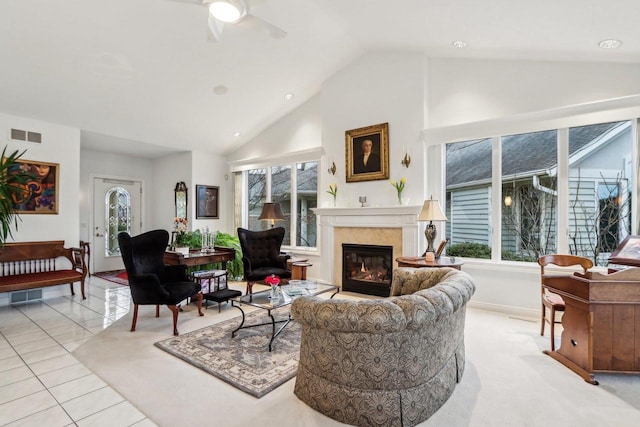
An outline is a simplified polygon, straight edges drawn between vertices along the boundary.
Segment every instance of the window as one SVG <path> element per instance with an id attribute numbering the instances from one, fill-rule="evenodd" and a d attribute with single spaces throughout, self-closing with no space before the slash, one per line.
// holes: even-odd
<path id="1" fill-rule="evenodd" d="M 492 165 L 492 139 L 483 139 L 447 144 L 446 149 L 446 197 L 447 235 L 451 238 L 447 253 L 454 256 L 472 256 L 478 258 L 491 258 L 491 191 Z"/>
<path id="2" fill-rule="evenodd" d="M 556 252 L 557 204 L 556 174 L 557 154 L 557 131 L 544 131 L 506 136 L 501 137 L 502 199 L 502 216 L 501 233 L 502 239 L 501 260 L 536 261 L 540 255 Z"/>
<path id="3" fill-rule="evenodd" d="M 248 171 L 248 187 L 247 194 L 248 216 L 248 229 L 253 230 L 262 230 L 266 229 L 266 224 L 258 219 L 261 213 L 262 206 L 267 199 L 267 178 L 266 169 L 255 169 Z"/>
<path id="4" fill-rule="evenodd" d="M 609 255 L 631 231 L 633 172 L 633 148 L 632 124 L 629 120 L 570 128 L 502 136 L 498 138 L 467 141 L 446 144 L 447 235 L 451 238 L 450 255 L 484 258 L 491 258 L 493 229 L 491 218 L 501 218 L 499 252 L 502 260 L 534 261 L 541 255 L 559 252 L 571 253 L 592 259 L 595 265 L 606 265 Z M 500 149 L 500 198 L 495 192 L 492 162 L 494 149 Z M 564 182 L 569 191 L 559 191 L 558 182 Z M 566 205 L 565 212 L 559 212 L 560 200 Z M 562 248 L 557 238 L 561 236 L 566 236 Z M 560 230 L 559 218 L 564 218 L 563 230 Z M 559 164 L 559 158 L 563 159 L 564 169 Z"/>
<path id="5" fill-rule="evenodd" d="M 283 245 L 287 246 L 305 248 L 314 248 L 317 243 L 317 223 L 315 214 L 311 209 L 317 207 L 318 161 L 305 162 L 272 166 L 268 168 L 254 169 L 246 171 L 248 185 L 246 193 L 241 199 L 246 203 L 248 212 L 248 228 L 252 230 L 266 230 L 270 225 L 265 221 L 257 220 L 261 213 L 264 202 L 269 201 L 279 203 L 285 217 L 284 221 L 277 221 L 276 226 L 284 227 L 286 231 Z M 236 201 L 241 193 L 236 192 Z M 238 217 L 238 209 L 235 213 Z"/>
<path id="6" fill-rule="evenodd" d="M 606 265 L 609 255 L 630 232 L 631 216 L 631 188 L 633 188 L 631 121 L 622 121 L 569 128 L 569 226 L 570 252 L 593 260 L 595 265 Z"/>
<path id="7" fill-rule="evenodd" d="M 317 243 L 317 225 L 315 213 L 311 209 L 317 207 L 317 170 L 318 162 L 314 162 L 298 163 L 296 169 L 297 178 L 296 181 L 296 196 L 297 200 L 296 207 L 296 246 L 305 247 L 316 247 Z"/>

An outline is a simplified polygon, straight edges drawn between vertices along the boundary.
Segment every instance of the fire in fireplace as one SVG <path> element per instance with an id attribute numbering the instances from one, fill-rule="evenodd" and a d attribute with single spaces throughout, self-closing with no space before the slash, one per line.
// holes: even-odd
<path id="1" fill-rule="evenodd" d="M 392 274 L 393 246 L 353 244 L 342 244 L 343 252 L 343 275 L 342 287 L 343 291 L 349 291 L 385 297 L 389 296 L 391 284 Z"/>

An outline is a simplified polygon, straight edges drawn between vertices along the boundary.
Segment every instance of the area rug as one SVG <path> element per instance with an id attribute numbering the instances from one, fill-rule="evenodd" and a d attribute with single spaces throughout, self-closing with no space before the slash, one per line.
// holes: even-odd
<path id="1" fill-rule="evenodd" d="M 301 326 L 293 320 L 273 342 L 272 352 L 267 351 L 271 333 L 271 325 L 242 329 L 231 339 L 231 332 L 240 324 L 241 316 L 220 323 L 154 343 L 157 347 L 207 372 L 249 394 L 259 398 L 270 392 L 296 375 L 299 356 L 300 336 Z M 258 310 L 246 316 L 245 325 L 261 323 L 270 320 L 264 310 Z M 288 308 L 272 312 L 276 319 L 285 319 L 289 312 Z"/>
<path id="2" fill-rule="evenodd" d="M 120 284 L 120 285 L 129 286 L 128 278 L 126 270 L 115 270 L 112 271 L 98 272 L 92 274 L 105 280 Z"/>

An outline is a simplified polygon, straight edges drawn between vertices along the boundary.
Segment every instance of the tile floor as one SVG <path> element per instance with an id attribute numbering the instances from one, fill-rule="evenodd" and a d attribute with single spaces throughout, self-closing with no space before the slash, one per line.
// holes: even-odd
<path id="1" fill-rule="evenodd" d="M 0 307 L 0 426 L 134 426 L 139 427 L 156 425 L 106 383 L 75 359 L 71 352 L 91 337 L 105 329 L 115 321 L 129 312 L 131 301 L 128 287 L 91 277 L 88 298 L 83 301 L 79 295 L 59 297 L 26 303 Z"/>

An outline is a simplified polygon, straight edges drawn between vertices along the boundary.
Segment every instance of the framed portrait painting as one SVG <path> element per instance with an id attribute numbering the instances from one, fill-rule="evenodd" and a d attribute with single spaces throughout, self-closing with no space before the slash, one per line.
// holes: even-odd
<path id="1" fill-rule="evenodd" d="M 59 164 L 19 159 L 16 165 L 8 170 L 8 174 L 17 173 L 21 170 L 28 173 L 32 176 L 23 183 L 18 184 L 22 191 L 14 193 L 13 200 L 13 205 L 18 214 L 58 214 L 59 178 Z"/>
<path id="2" fill-rule="evenodd" d="M 219 186 L 196 185 L 196 219 L 219 219 Z"/>
<path id="3" fill-rule="evenodd" d="M 388 123 L 379 124 L 345 131 L 346 155 L 346 182 L 353 182 L 389 179 L 389 158 Z"/>

